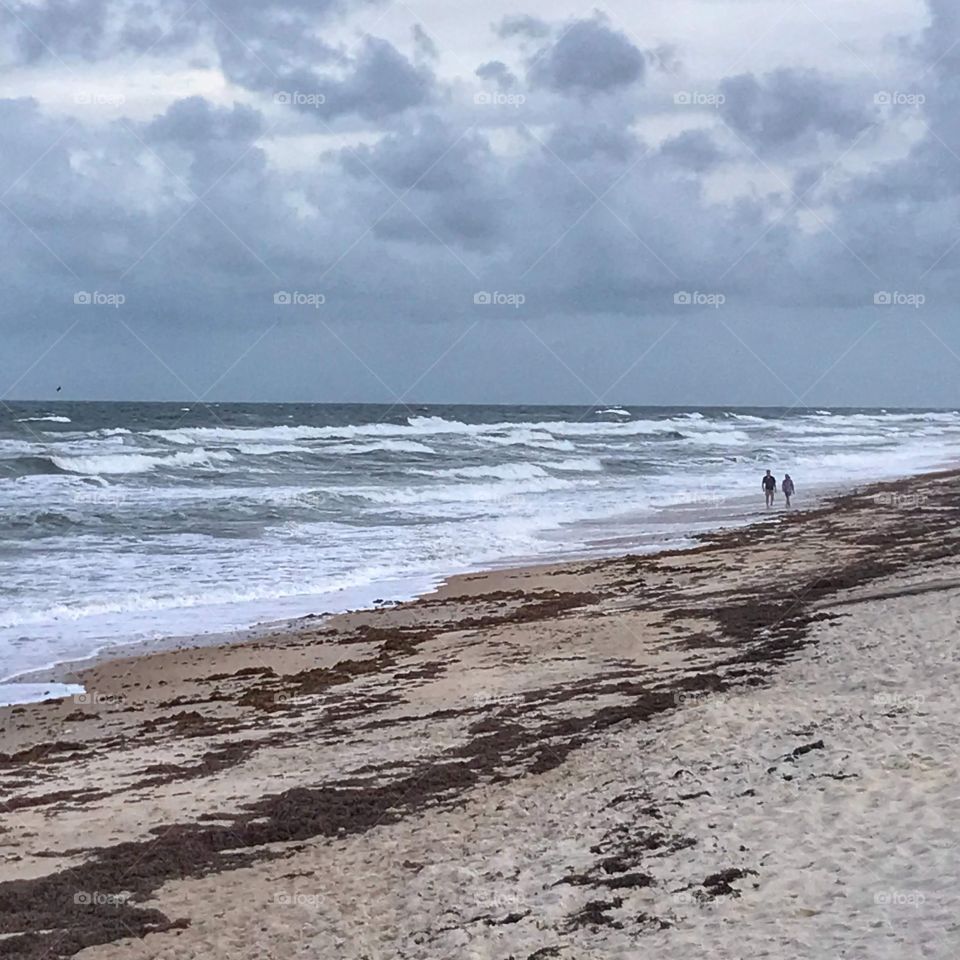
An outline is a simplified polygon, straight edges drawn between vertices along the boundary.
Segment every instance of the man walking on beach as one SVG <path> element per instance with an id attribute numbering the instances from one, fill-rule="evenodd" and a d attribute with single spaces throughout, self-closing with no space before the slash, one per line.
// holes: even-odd
<path id="1" fill-rule="evenodd" d="M 767 508 L 773 505 L 774 499 L 774 495 L 777 486 L 776 479 L 768 468 L 762 480 L 762 485 L 765 495 L 765 503 Z"/>
<path id="2" fill-rule="evenodd" d="M 786 503 L 786 507 L 790 509 L 791 503 L 791 497 L 795 490 L 794 484 L 789 474 L 785 474 L 781 484 L 781 489 L 785 497 Z"/>

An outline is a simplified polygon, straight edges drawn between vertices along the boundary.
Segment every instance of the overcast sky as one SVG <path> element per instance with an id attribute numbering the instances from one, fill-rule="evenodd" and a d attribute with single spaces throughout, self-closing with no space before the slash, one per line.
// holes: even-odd
<path id="1" fill-rule="evenodd" d="M 563 0 L 473 4 L 432 0 L 0 0 L 0 279 L 0 397 L 86 399 L 153 399 L 957 406 L 960 363 L 960 9 L 949 0 L 654 0 L 585 6 Z"/>

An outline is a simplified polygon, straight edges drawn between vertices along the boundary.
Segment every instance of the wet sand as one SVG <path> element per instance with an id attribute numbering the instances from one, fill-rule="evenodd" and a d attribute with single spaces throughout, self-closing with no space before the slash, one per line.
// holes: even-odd
<path id="1" fill-rule="evenodd" d="M 419 601 L 291 625 L 239 645 L 187 648 L 94 663 L 71 677 L 88 691 L 82 697 L 0 710 L 0 956 L 117 958 L 394 957 L 558 958 L 668 956 L 952 957 L 958 938 L 955 849 L 960 835 L 955 784 L 958 736 L 953 699 L 960 677 L 960 474 L 951 472 L 881 485 L 769 523 L 713 534 L 694 550 L 573 562 L 459 577 Z"/>

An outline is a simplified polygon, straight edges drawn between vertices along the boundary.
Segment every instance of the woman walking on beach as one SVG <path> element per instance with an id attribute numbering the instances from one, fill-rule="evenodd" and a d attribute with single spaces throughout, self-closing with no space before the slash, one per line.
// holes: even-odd
<path id="1" fill-rule="evenodd" d="M 791 503 L 791 497 L 795 490 L 794 484 L 789 474 L 785 474 L 781 485 L 781 489 L 785 497 L 786 503 L 786 507 L 790 509 Z"/>
<path id="2" fill-rule="evenodd" d="M 768 468 L 762 480 L 762 485 L 765 495 L 765 503 L 767 508 L 772 506 L 777 485 L 776 480 Z"/>

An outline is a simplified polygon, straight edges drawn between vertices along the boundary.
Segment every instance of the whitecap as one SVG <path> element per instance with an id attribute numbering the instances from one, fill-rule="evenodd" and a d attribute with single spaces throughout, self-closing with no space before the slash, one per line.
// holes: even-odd
<path id="1" fill-rule="evenodd" d="M 210 465 L 213 460 L 228 461 L 234 459 L 227 451 L 206 451 L 199 447 L 190 452 L 180 452 L 167 456 L 156 456 L 145 454 L 120 453 L 73 456 L 54 456 L 49 459 L 60 469 L 70 473 L 93 475 L 116 475 L 144 473 L 160 468 L 183 467 L 205 465 Z"/>

